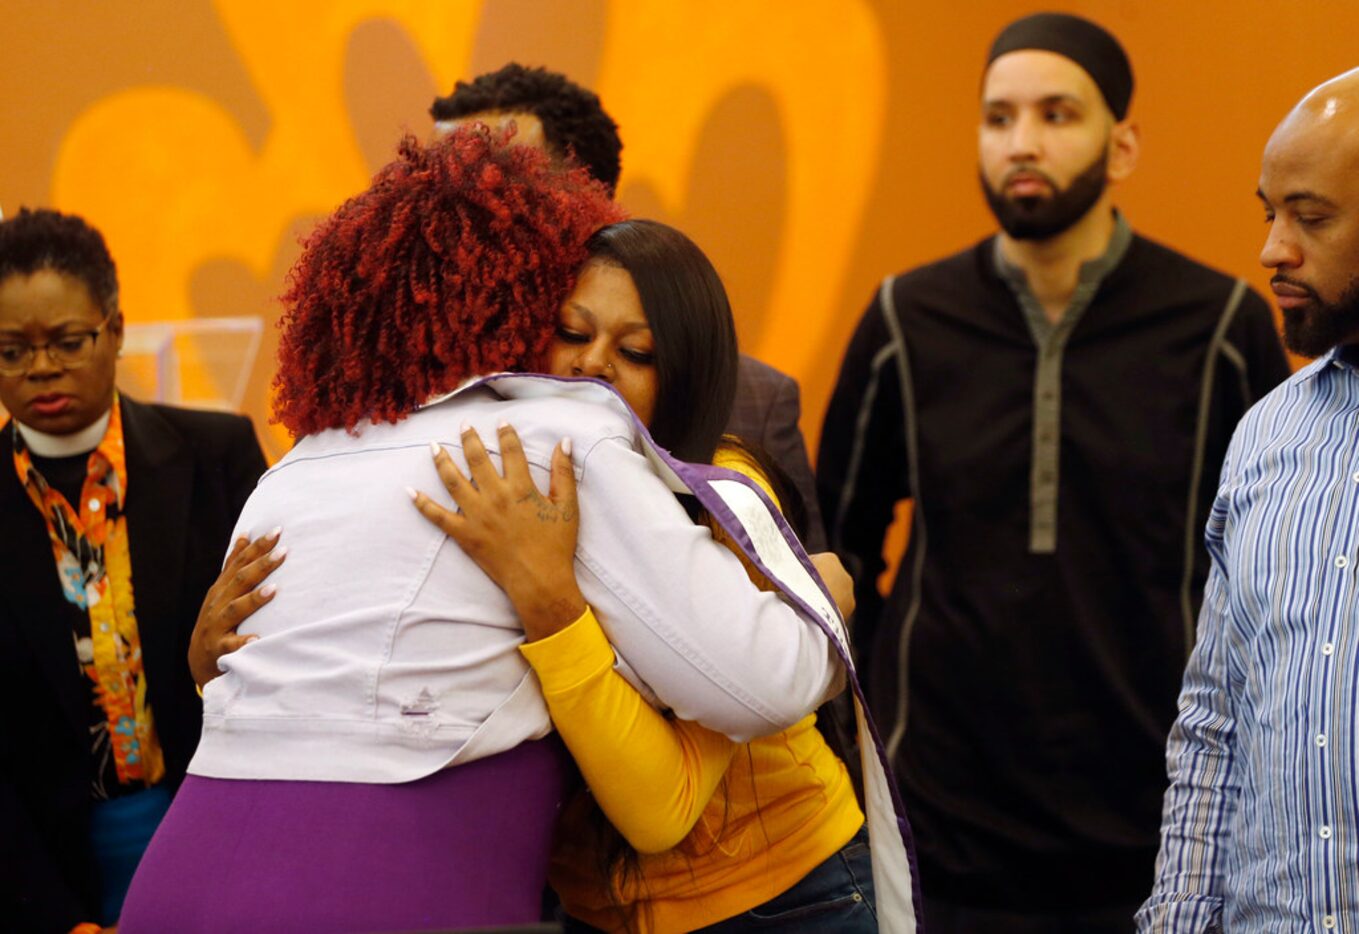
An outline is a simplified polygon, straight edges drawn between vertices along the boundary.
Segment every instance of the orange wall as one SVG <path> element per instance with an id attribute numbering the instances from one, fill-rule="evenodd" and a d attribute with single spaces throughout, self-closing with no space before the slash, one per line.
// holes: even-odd
<path id="1" fill-rule="evenodd" d="M 126 311 L 132 321 L 249 314 L 277 318 L 274 301 L 302 230 L 364 184 L 404 127 L 424 135 L 429 101 L 455 81 L 514 59 L 556 68 L 597 89 L 622 128 L 626 146 L 621 197 L 633 211 L 677 223 L 709 251 L 729 284 L 745 348 L 796 375 L 804 386 L 804 427 L 813 444 L 845 341 L 863 304 L 882 275 L 958 249 L 992 229 L 975 178 L 976 93 L 985 49 L 1007 20 L 1052 4 L 999 0 L 927 4 L 905 0 L 685 0 L 493 0 L 298 0 L 263 2 L 128 0 L 70 3 L 5 0 L 5 53 L 0 59 L 0 202 L 11 213 L 21 204 L 48 204 L 85 215 L 104 230 L 119 263 Z M 1265 286 L 1256 258 L 1264 230 L 1253 194 L 1260 150 L 1272 126 L 1303 91 L 1358 62 L 1359 4 L 1329 0 L 1195 0 L 1109 0 L 1065 5 L 1104 23 L 1125 41 L 1138 77 L 1133 112 L 1143 126 L 1143 161 L 1119 199 L 1137 229 Z M 261 427 L 266 423 L 272 340 L 267 340 L 246 401 Z M 277 455 L 287 442 L 276 430 L 269 440 Z"/>

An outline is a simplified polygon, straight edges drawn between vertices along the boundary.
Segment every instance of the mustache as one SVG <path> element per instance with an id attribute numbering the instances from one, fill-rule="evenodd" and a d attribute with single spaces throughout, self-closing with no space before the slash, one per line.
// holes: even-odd
<path id="1" fill-rule="evenodd" d="M 1021 175 L 1034 177 L 1043 181 L 1055 191 L 1061 189 L 1048 174 L 1034 167 L 1020 165 L 1007 172 L 1002 181 L 1002 189 L 1006 187 L 1013 181 L 1015 177 Z"/>
<path id="2" fill-rule="evenodd" d="M 1288 277 L 1282 274 L 1276 274 L 1270 278 L 1271 285 L 1288 285 L 1306 292 L 1308 296 L 1317 301 L 1320 301 L 1320 297 L 1313 287 L 1308 284 Z"/>

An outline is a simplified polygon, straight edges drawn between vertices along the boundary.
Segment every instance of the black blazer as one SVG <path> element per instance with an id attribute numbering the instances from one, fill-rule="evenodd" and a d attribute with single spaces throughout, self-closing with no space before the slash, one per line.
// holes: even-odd
<path id="1" fill-rule="evenodd" d="M 805 512 L 805 527 L 800 534 L 808 552 L 820 552 L 828 549 L 818 502 L 816 485 L 803 436 L 799 427 L 800 409 L 800 387 L 793 378 L 754 358 L 742 355 L 739 360 L 736 398 L 726 431 L 762 448 L 785 473 L 799 495 Z"/>
<path id="2" fill-rule="evenodd" d="M 93 762 L 88 734 L 90 691 L 76 661 L 72 633 L 62 616 L 47 609 L 65 606 L 43 520 L 18 480 L 10 459 L 12 423 L 0 435 L 0 927 L 35 932 L 66 932 L 78 922 L 96 920 L 98 903 L 88 836 Z M 249 420 L 241 416 L 143 404 L 121 397 L 128 484 L 123 511 L 127 519 L 136 612 L 151 705 L 171 789 L 181 781 L 201 730 L 201 708 L 187 664 L 188 641 L 203 597 L 219 571 L 237 515 L 267 465 Z"/>

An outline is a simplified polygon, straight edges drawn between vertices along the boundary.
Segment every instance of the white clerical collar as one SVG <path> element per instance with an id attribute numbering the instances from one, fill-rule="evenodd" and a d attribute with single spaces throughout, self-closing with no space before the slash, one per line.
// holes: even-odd
<path id="1" fill-rule="evenodd" d="M 65 435 L 54 435 L 38 431 L 16 420 L 16 426 L 30 452 L 38 457 L 55 458 L 75 456 L 87 453 L 95 449 L 102 440 L 107 430 L 111 416 L 111 408 L 92 424 L 77 432 Z"/>

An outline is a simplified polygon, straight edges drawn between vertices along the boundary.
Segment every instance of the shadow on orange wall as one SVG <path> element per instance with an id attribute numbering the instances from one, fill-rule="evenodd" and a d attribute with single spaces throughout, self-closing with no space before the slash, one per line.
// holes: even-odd
<path id="1" fill-rule="evenodd" d="M 741 3 L 500 0 L 494 3 L 385 0 L 183 3 L 118 0 L 80 7 L 23 1 L 7 14 L 7 51 L 0 78 L 0 206 L 49 204 L 85 215 L 104 230 L 120 266 L 125 307 L 132 321 L 247 315 L 277 320 L 275 301 L 301 232 L 362 186 L 405 130 L 425 135 L 429 101 L 456 81 L 512 59 L 553 67 L 598 90 L 626 141 L 621 198 L 634 212 L 676 222 L 708 250 L 729 285 L 744 348 L 801 379 L 805 430 L 813 449 L 844 344 L 880 277 L 960 248 L 992 230 L 975 176 L 976 98 L 985 49 L 1005 21 L 1051 4 L 998 0 L 943 5 L 861 0 L 832 5 L 755 0 Z M 1272 127 L 1307 88 L 1355 64 L 1351 37 L 1359 31 L 1359 5 L 1328 2 L 1089 0 L 1063 5 L 1108 26 L 1129 49 L 1138 81 L 1132 109 L 1143 130 L 1143 160 L 1119 200 L 1137 230 L 1265 287 L 1256 259 L 1264 231 L 1253 195 L 1260 151 Z M 275 330 L 269 327 L 244 403 L 262 429 L 266 422 Z M 275 428 L 265 440 L 276 457 L 289 441 Z"/>

